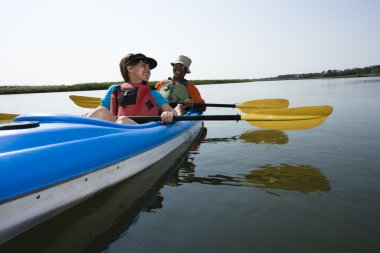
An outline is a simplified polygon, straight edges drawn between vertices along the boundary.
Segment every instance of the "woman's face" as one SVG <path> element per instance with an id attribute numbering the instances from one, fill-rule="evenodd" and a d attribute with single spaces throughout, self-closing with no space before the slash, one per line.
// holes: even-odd
<path id="1" fill-rule="evenodd" d="M 140 60 L 137 64 L 132 66 L 132 65 L 127 66 L 129 75 L 130 83 L 142 83 L 143 81 L 148 82 L 151 74 L 150 69 L 150 67 L 148 61 L 142 60 Z"/>

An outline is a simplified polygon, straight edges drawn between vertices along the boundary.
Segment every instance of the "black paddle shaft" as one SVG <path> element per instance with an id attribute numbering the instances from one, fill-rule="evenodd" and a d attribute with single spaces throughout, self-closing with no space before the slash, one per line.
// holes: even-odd
<path id="1" fill-rule="evenodd" d="M 200 107 L 204 106 L 209 107 L 221 107 L 234 108 L 237 106 L 234 104 L 223 104 L 207 103 L 194 103 L 194 107 Z M 170 103 L 170 104 L 173 108 L 179 104 L 177 103 Z"/>
<path id="2" fill-rule="evenodd" d="M 237 106 L 234 104 L 223 104 L 207 103 L 194 103 L 195 108 L 197 106 L 201 106 L 216 107 L 223 107 L 234 108 Z"/>
<path id="3" fill-rule="evenodd" d="M 237 121 L 241 120 L 241 116 L 238 114 L 236 115 L 206 115 L 186 116 L 175 116 L 173 117 L 173 121 L 228 121 L 235 120 Z M 137 122 L 157 121 L 161 120 L 160 116 L 129 116 L 127 117 Z"/>

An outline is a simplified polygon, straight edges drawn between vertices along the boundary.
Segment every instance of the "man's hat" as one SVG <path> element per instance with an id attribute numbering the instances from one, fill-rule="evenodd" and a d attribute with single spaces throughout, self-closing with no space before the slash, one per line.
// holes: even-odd
<path id="1" fill-rule="evenodd" d="M 174 66 L 174 64 L 180 63 L 180 64 L 184 65 L 187 69 L 187 73 L 191 73 L 190 69 L 189 68 L 191 64 L 192 60 L 188 57 L 183 55 L 179 55 L 175 61 L 171 62 L 171 65 Z"/>

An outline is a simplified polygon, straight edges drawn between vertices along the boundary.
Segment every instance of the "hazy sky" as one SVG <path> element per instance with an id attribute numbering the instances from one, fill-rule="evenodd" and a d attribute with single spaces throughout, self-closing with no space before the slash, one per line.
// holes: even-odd
<path id="1" fill-rule="evenodd" d="M 121 58 L 129 52 L 140 52 L 158 60 L 158 67 L 152 71 L 151 80 L 160 80 L 172 75 L 170 61 L 180 54 L 184 54 L 192 58 L 191 74 L 187 75 L 187 79 L 226 79 L 271 77 L 282 74 L 319 72 L 330 69 L 342 69 L 375 65 L 380 64 L 380 0 L 223 0 L 135 0 L 0 0 L 0 85 L 22 85 L 73 84 L 87 82 L 122 81 L 118 65 Z"/>

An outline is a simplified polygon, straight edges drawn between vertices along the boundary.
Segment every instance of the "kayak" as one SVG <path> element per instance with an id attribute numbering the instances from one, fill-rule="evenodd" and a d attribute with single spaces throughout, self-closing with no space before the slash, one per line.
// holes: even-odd
<path id="1" fill-rule="evenodd" d="M 1 245 L 0 246 L 0 252 L 23 252 L 27 251 L 40 252 L 96 252 L 98 248 L 96 242 L 107 240 L 115 237 L 115 231 L 127 231 L 131 225 L 137 222 L 142 213 L 151 212 L 149 213 L 157 212 L 167 204 L 162 196 L 161 191 L 166 184 L 172 186 L 177 183 L 178 174 L 183 166 L 189 166 L 192 162 L 192 155 L 187 153 L 187 151 L 195 152 L 199 151 L 200 146 L 208 130 L 204 127 L 195 142 L 185 143 L 165 157 L 143 171 L 132 177 L 106 190 L 99 193 L 44 222 L 23 233 L 19 236 Z M 32 242 L 32 250 L 30 247 Z"/>
<path id="2" fill-rule="evenodd" d="M 0 127 L 0 244 L 12 238 L 30 228 L 101 191 L 114 185 L 144 170 L 183 145 L 191 143 L 197 138 L 203 126 L 203 121 L 180 121 L 170 124 L 162 124 L 158 122 L 152 122 L 136 125 L 123 125 L 92 118 L 68 115 L 44 114 L 20 115 L 7 127 Z M 188 115 L 199 115 L 199 112 L 189 112 Z"/>

